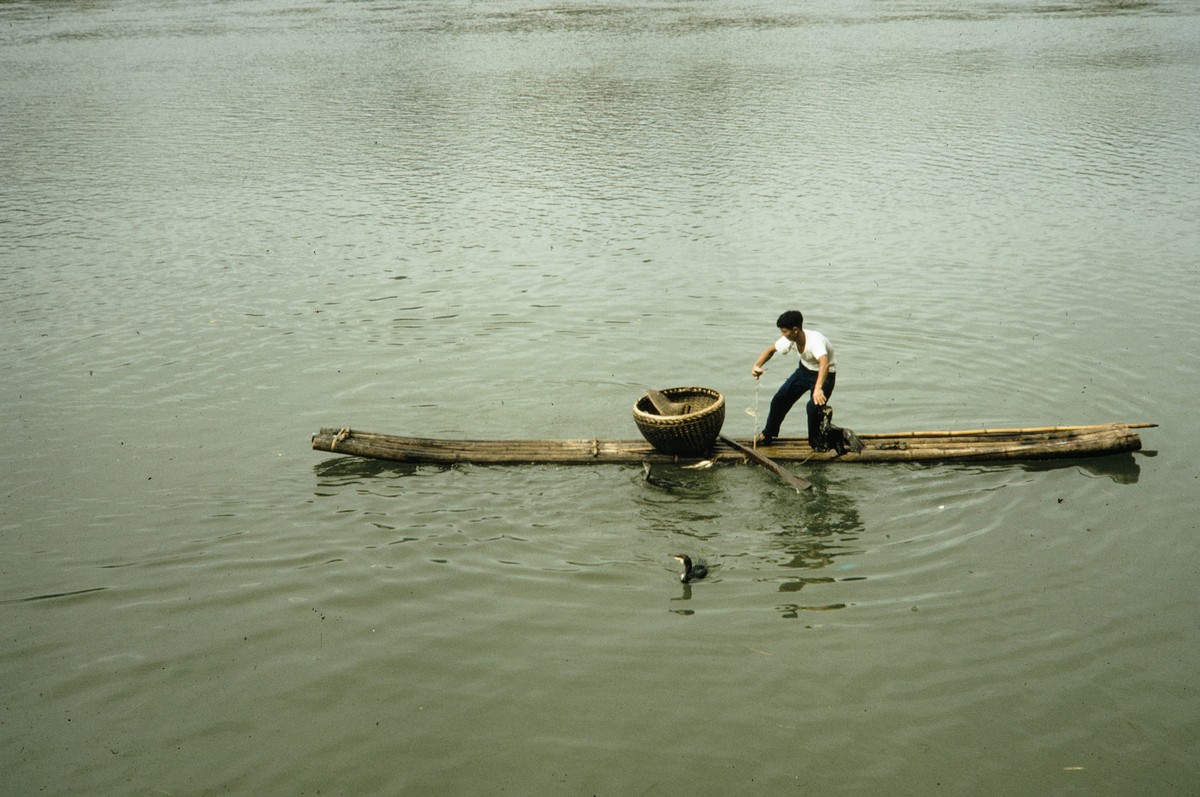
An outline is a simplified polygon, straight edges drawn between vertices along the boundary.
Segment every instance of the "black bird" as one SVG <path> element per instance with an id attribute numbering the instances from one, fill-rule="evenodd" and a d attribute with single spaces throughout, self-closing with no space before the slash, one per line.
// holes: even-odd
<path id="1" fill-rule="evenodd" d="M 680 576 L 680 581 L 686 583 L 705 578 L 708 574 L 708 568 L 706 562 L 702 559 L 698 559 L 694 564 L 690 557 L 684 554 L 678 554 L 671 557 L 683 563 L 684 571 Z"/>

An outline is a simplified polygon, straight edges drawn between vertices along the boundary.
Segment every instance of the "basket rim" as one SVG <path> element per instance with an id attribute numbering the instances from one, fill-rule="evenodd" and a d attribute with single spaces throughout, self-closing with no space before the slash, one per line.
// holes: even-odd
<path id="1" fill-rule="evenodd" d="M 652 424 L 671 424 L 696 420 L 703 416 L 714 412 L 725 404 L 725 398 L 721 391 L 711 388 L 696 386 L 664 388 L 660 392 L 672 398 L 677 394 L 697 393 L 717 399 L 713 403 L 703 408 L 686 414 L 665 416 L 640 409 L 638 405 L 645 399 L 649 398 L 648 394 L 644 393 L 633 403 L 633 412 L 636 419 L 640 419 Z"/>

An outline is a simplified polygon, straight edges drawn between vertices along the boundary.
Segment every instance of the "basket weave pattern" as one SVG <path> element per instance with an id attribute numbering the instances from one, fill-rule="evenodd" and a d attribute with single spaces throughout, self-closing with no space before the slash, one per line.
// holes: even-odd
<path id="1" fill-rule="evenodd" d="M 644 438 L 660 452 L 678 456 L 696 457 L 711 451 L 723 424 L 725 413 L 725 399 L 719 391 L 701 387 L 665 388 L 662 393 L 683 410 L 683 414 L 663 416 L 658 413 L 648 395 L 642 396 L 633 406 L 634 420 Z"/>

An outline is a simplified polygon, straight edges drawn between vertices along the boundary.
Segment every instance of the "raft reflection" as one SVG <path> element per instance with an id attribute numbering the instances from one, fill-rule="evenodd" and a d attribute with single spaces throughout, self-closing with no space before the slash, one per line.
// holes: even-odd
<path id="1" fill-rule="evenodd" d="M 1134 453 L 1115 456 L 1073 460 L 1048 461 L 1025 463 L 1020 467 L 1030 472 L 1043 472 L 1071 468 L 1082 470 L 1091 475 L 1110 478 L 1114 483 L 1129 485 L 1136 484 L 1140 477 L 1140 466 Z M 1142 451 L 1140 456 L 1155 456 L 1157 451 Z"/>

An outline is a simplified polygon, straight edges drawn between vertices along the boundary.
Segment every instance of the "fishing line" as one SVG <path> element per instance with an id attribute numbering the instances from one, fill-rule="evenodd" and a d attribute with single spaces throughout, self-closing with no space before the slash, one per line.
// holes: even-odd
<path id="1" fill-rule="evenodd" d="M 755 402 L 754 427 L 752 440 L 754 441 L 754 445 L 757 446 L 757 439 L 759 432 L 759 400 L 761 385 L 761 381 L 756 379 Z"/>
<path id="2" fill-rule="evenodd" d="M 759 397 L 761 385 L 761 381 L 756 379 L 755 399 L 753 408 L 746 408 L 746 414 L 754 418 L 752 436 L 751 435 L 752 448 L 757 449 L 757 440 L 759 431 L 758 427 L 759 409 Z"/>

